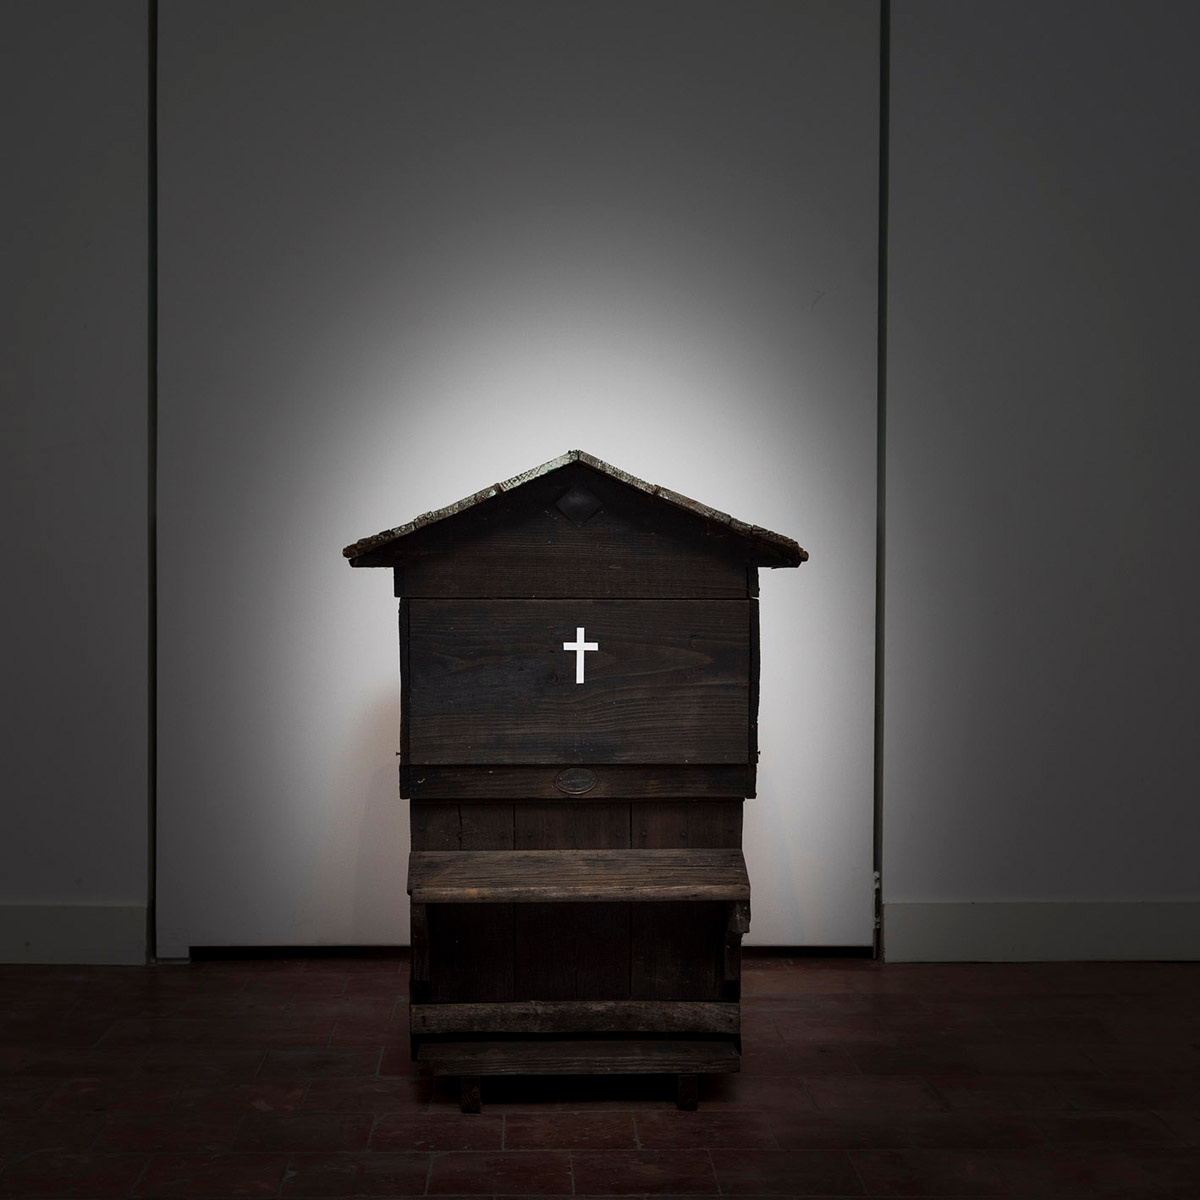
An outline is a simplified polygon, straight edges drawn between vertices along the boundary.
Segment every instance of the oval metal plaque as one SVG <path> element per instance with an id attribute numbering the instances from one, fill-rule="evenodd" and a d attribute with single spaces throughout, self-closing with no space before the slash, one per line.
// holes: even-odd
<path id="1" fill-rule="evenodd" d="M 567 768 L 557 775 L 554 781 L 555 787 L 566 794 L 579 795 L 586 793 L 596 786 L 598 780 L 596 774 L 588 768 Z"/>

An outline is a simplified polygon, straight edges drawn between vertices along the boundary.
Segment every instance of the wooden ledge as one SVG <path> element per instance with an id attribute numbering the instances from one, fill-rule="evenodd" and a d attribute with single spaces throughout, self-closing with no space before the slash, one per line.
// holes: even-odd
<path id="1" fill-rule="evenodd" d="M 457 903 L 655 901 L 747 901 L 751 890 L 743 854 L 739 849 L 622 849 L 614 850 L 458 851 L 418 851 L 410 853 L 408 890 L 414 904 Z"/>
<path id="2" fill-rule="evenodd" d="M 520 1040 L 425 1043 L 418 1048 L 417 1062 L 435 1075 L 484 1076 L 497 1075 L 734 1073 L 740 1069 L 740 1056 L 731 1042 L 722 1040 L 605 1040 Z"/>
<path id="3" fill-rule="evenodd" d="M 410 1004 L 410 1028 L 413 1035 L 620 1033 L 717 1034 L 735 1038 L 740 1034 L 740 1015 L 738 1003 L 640 1000 L 573 1001 L 529 1001 L 432 1004 Z"/>

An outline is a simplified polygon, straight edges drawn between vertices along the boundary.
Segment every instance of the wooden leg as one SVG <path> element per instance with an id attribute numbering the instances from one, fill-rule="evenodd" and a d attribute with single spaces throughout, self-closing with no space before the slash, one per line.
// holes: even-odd
<path id="1" fill-rule="evenodd" d="M 698 1106 L 698 1074 L 679 1074 L 677 1085 L 677 1108 L 686 1111 L 695 1111 Z"/>
<path id="2" fill-rule="evenodd" d="M 481 1077 L 464 1075 L 460 1081 L 460 1105 L 462 1113 L 479 1113 L 481 1109 Z"/>

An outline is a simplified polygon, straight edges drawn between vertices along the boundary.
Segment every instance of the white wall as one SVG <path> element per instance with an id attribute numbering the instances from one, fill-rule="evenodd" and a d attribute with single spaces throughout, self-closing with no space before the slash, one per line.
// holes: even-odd
<path id="1" fill-rule="evenodd" d="M 1197 302 L 1200 102 L 1193 59 L 1200 26 L 1195 5 L 945 1 L 893 6 L 888 394 L 884 881 L 889 958 L 1183 956 L 1200 954 L 1200 777 L 1196 550 L 1200 540 L 1194 452 L 1200 432 L 1200 306 Z"/>
<path id="2" fill-rule="evenodd" d="M 577 447 L 737 515 L 796 537 L 813 555 L 800 571 L 764 573 L 760 798 L 747 807 L 747 845 L 756 898 L 752 941 L 858 945 L 871 942 L 871 750 L 874 533 L 877 15 L 874 3 L 475 3 L 163 5 L 161 55 L 160 949 L 170 955 L 200 944 L 358 943 L 406 941 L 407 806 L 396 799 L 397 654 L 389 573 L 350 571 L 341 546 Z"/>
<path id="3" fill-rule="evenodd" d="M 164 676 L 167 948 L 195 943 L 402 939 L 404 811 L 394 798 L 395 638 L 387 575 L 346 569 L 340 545 L 575 445 L 798 538 L 814 555 L 800 571 L 764 574 L 763 796 L 747 808 L 757 940 L 828 943 L 864 937 L 865 876 L 869 853 L 869 651 L 872 394 L 874 6 L 739 7 L 728 31 L 693 5 L 686 28 L 592 31 L 574 54 L 543 55 L 551 25 L 387 39 L 372 21 L 428 21 L 447 6 L 328 6 L 163 4 L 166 81 Z M 1196 954 L 1195 620 L 1197 317 L 1195 20 L 1191 6 L 896 2 L 893 7 L 885 890 L 889 957 L 1057 957 Z M 141 3 L 26 0 L 0 13 L 6 188 L 0 189 L 7 534 L 4 799 L 0 845 L 0 959 L 137 959 L 145 894 L 145 9 Z M 767 36 L 743 15 L 796 22 L 796 36 Z M 519 65 L 524 92 L 501 86 L 500 56 Z"/>
<path id="4" fill-rule="evenodd" d="M 6 568 L 0 611 L 4 631 L 3 800 L 0 804 L 0 961 L 140 961 L 144 954 L 147 845 L 146 67 L 146 9 L 142 2 L 26 2 L 0 8 L 0 142 L 4 147 L 4 182 L 0 192 L 0 383 L 4 436 L 0 443 Z"/>

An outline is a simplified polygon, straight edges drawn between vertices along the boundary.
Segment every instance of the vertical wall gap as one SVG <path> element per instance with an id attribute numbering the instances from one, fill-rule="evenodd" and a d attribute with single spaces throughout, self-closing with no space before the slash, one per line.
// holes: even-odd
<path id="1" fill-rule="evenodd" d="M 883 842 L 883 780 L 886 515 L 887 333 L 887 298 L 889 173 L 890 0 L 881 0 L 880 15 L 878 215 L 876 515 L 874 690 L 873 832 L 873 894 L 874 912 L 873 957 L 883 956 L 882 901 Z"/>
<path id="2" fill-rule="evenodd" d="M 147 554 L 147 856 L 146 961 L 155 962 L 157 951 L 157 530 L 158 323 L 158 113 L 158 0 L 148 0 L 147 17 Z"/>

